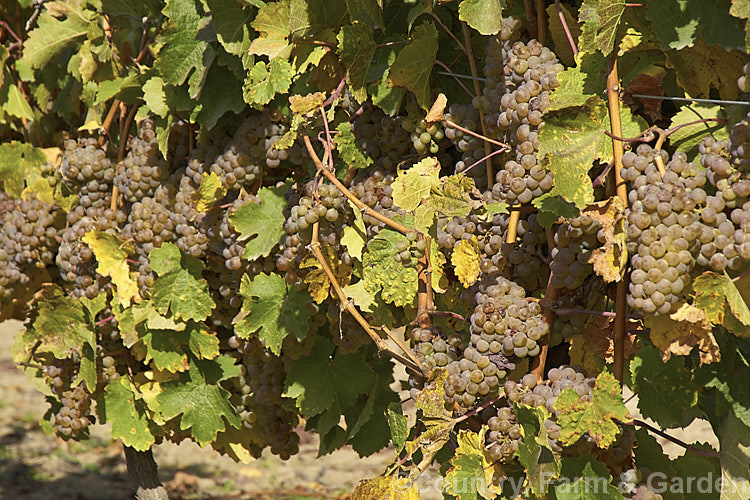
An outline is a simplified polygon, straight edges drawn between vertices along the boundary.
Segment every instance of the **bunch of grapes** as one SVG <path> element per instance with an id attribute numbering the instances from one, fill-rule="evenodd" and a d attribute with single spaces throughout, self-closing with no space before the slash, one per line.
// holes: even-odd
<path id="1" fill-rule="evenodd" d="M 393 172 L 406 155 L 412 142 L 409 137 L 409 133 L 402 127 L 400 118 L 388 116 L 380 109 L 369 102 L 363 105 L 363 111 L 352 121 L 352 130 L 360 146 L 366 155 L 374 160 L 374 166 L 389 172 Z"/>
<path id="2" fill-rule="evenodd" d="M 394 254 L 394 260 L 406 267 L 413 267 L 418 260 L 424 257 L 427 247 L 427 241 L 423 239 L 417 239 L 417 231 L 410 231 L 406 233 L 406 241 L 399 241 L 396 246 L 396 251 Z"/>
<path id="3" fill-rule="evenodd" d="M 106 156 L 106 151 L 98 146 L 96 139 L 92 138 L 83 138 L 78 141 L 70 139 L 65 141 L 60 165 L 58 171 L 62 179 L 69 188 L 78 194 L 80 205 L 84 207 L 103 207 L 108 203 L 115 174 L 115 169 L 110 160 Z M 47 178 L 55 179 L 54 175 Z"/>
<path id="4" fill-rule="evenodd" d="M 592 253 L 599 245 L 600 231 L 603 226 L 589 215 L 583 214 L 577 217 L 569 219 L 558 227 L 554 237 L 555 246 L 551 252 L 552 287 L 574 290 L 583 285 L 585 279 L 593 273 L 593 265 L 588 262 Z"/>
<path id="5" fill-rule="evenodd" d="M 413 350 L 418 359 L 430 370 L 437 367 L 445 367 L 451 362 L 458 361 L 458 352 L 462 345 L 462 339 L 456 332 L 446 335 L 442 328 L 435 326 L 428 328 L 414 328 L 409 334 L 414 346 Z"/>
<path id="6" fill-rule="evenodd" d="M 137 136 L 132 138 L 128 144 L 129 152 L 122 162 L 117 167 L 114 184 L 127 202 L 136 202 L 153 195 L 156 189 L 167 181 L 171 173 L 169 162 L 164 158 L 159 150 L 154 122 L 148 118 L 139 123 Z"/>
<path id="7" fill-rule="evenodd" d="M 407 117 L 403 118 L 400 125 L 409 133 L 412 144 L 418 155 L 422 156 L 429 155 L 437 155 L 440 150 L 440 141 L 444 140 L 445 134 L 441 123 L 427 123 L 424 119 L 426 115 L 424 111 L 420 110 L 415 103 L 410 101 L 406 107 L 407 113 Z"/>

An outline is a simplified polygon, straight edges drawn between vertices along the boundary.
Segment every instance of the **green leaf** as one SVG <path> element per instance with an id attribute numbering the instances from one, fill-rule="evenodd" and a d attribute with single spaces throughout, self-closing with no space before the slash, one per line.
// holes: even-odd
<path id="1" fill-rule="evenodd" d="M 249 104 L 255 106 L 268 104 L 277 94 L 286 93 L 291 85 L 294 71 L 290 63 L 285 59 L 276 57 L 267 64 L 261 61 L 257 62 L 248 73 L 243 86 L 243 99 Z"/>
<path id="2" fill-rule="evenodd" d="M 46 157 L 42 151 L 28 143 L 24 143 L 15 141 L 0 144 L 0 185 L 4 191 L 16 198 L 21 198 L 27 179 L 30 180 L 40 178 L 39 168 L 45 163 Z"/>
<path id="3" fill-rule="evenodd" d="M 383 9 L 381 0 L 347 0 L 346 3 L 350 18 L 354 23 L 358 23 L 376 26 L 382 30 L 385 30 L 383 19 Z"/>
<path id="4" fill-rule="evenodd" d="M 698 387 L 693 384 L 690 372 L 685 369 L 685 360 L 681 357 L 672 357 L 664 364 L 658 349 L 650 346 L 642 347 L 630 363 L 631 379 L 633 383 L 632 391 L 638 395 L 638 408 L 645 417 L 653 419 L 663 428 L 681 427 L 686 425 L 684 412 L 696 405 L 698 401 Z M 669 400 L 669 404 L 664 403 Z"/>
<path id="5" fill-rule="evenodd" d="M 150 418 L 145 405 L 138 397 L 132 387 L 128 377 L 119 377 L 117 380 L 107 385 L 103 394 L 98 401 L 97 410 L 102 423 L 112 422 L 111 431 L 113 439 L 122 439 L 124 445 L 143 451 L 149 450 L 155 442 L 155 437 L 149 427 Z"/>
<path id="6" fill-rule="evenodd" d="M 721 46 L 728 50 L 735 49 L 744 49 L 744 30 L 743 23 L 730 15 L 730 0 L 719 0 L 709 3 L 699 0 L 674 0 L 669 2 L 651 2 L 647 4 L 648 14 L 653 29 L 656 35 L 656 40 L 663 49 L 680 49 L 693 46 L 700 33 L 708 44 Z"/>
<path id="7" fill-rule="evenodd" d="M 606 56 L 612 52 L 617 38 L 617 29 L 625 9 L 625 2 L 621 0 L 584 0 L 579 12 L 579 21 L 583 24 L 580 42 L 580 51 L 592 53 L 599 51 Z"/>
<path id="8" fill-rule="evenodd" d="M 169 112 L 169 107 L 167 103 L 167 97 L 164 88 L 164 80 L 160 77 L 156 76 L 149 79 L 143 86 L 144 101 L 150 110 L 157 115 L 163 118 L 166 117 Z"/>
<path id="9" fill-rule="evenodd" d="M 347 14 L 346 4 L 345 0 L 291 0 L 290 5 L 289 26 L 293 35 L 299 37 L 314 35 L 327 28 L 337 28 Z"/>
<path id="10" fill-rule="evenodd" d="M 591 399 L 587 401 L 581 401 L 580 397 L 574 389 L 566 389 L 561 392 L 554 405 L 560 427 L 560 441 L 566 445 L 573 444 L 587 432 L 599 448 L 606 448 L 614 442 L 619 430 L 616 421 L 624 422 L 628 421 L 628 412 L 623 403 L 620 385 L 612 375 L 603 371 L 597 378 Z"/>
<path id="11" fill-rule="evenodd" d="M 744 298 L 740 293 L 736 286 L 734 281 L 725 272 L 723 278 L 723 290 L 731 310 L 735 317 L 745 326 L 750 326 L 750 310 Z"/>
<path id="12" fill-rule="evenodd" d="M 167 19 L 158 38 L 164 45 L 158 54 L 154 66 L 159 70 L 166 83 L 174 85 L 182 85 L 191 73 L 195 72 L 194 76 L 205 74 L 204 55 L 208 44 L 204 41 L 199 40 L 196 34 L 200 28 L 201 18 L 196 9 L 196 4 L 191 0 L 167 0 L 163 12 Z"/>
<path id="13" fill-rule="evenodd" d="M 505 0 L 462 0 L 459 6 L 459 19 L 463 21 L 483 35 L 494 35 L 498 33 L 502 27 L 502 10 L 507 7 Z"/>
<path id="14" fill-rule="evenodd" d="M 539 156 L 542 160 L 541 164 L 553 172 L 557 193 L 567 200 L 572 202 L 580 209 L 594 201 L 592 182 L 587 173 L 594 161 L 609 162 L 612 158 L 612 140 L 602 132 L 611 128 L 606 104 L 597 97 L 588 100 L 585 106 L 563 109 L 545 114 L 545 126 L 539 136 L 540 143 Z M 624 135 L 629 137 L 639 134 L 641 130 L 646 128 L 645 123 L 634 118 L 627 108 L 622 108 L 621 115 Z"/>
<path id="15" fill-rule="evenodd" d="M 290 27 L 289 18 L 290 12 L 289 1 L 269 2 L 259 10 L 251 25 L 259 34 L 252 42 L 249 50 L 250 54 L 265 55 L 273 59 L 290 46 L 287 38 L 290 34 Z"/>
<path id="16" fill-rule="evenodd" d="M 44 8 L 37 20 L 37 28 L 28 33 L 28 38 L 24 41 L 23 50 L 23 60 L 29 63 L 35 68 L 41 68 L 47 65 L 67 48 L 86 36 L 93 13 L 92 11 L 75 11 L 72 6 L 65 19 L 59 20 Z"/>
<path id="17" fill-rule="evenodd" d="M 368 456 L 379 451 L 388 445 L 390 441 L 390 432 L 389 421 L 386 415 L 389 405 L 398 403 L 398 395 L 389 386 L 393 381 L 393 363 L 384 358 L 373 366 L 375 374 L 369 392 L 361 396 L 357 404 L 346 410 L 344 414 L 348 432 L 348 442 L 360 457 Z"/>
<path id="18" fill-rule="evenodd" d="M 363 256 L 363 277 L 366 289 L 375 295 L 379 290 L 384 301 L 400 307 L 414 302 L 417 290 L 417 272 L 415 266 L 406 267 L 401 263 L 395 262 L 393 257 L 397 250 L 397 246 L 399 242 L 409 243 L 405 235 L 386 227 L 379 232 L 375 237 L 368 242 L 366 251 Z"/>
<path id="19" fill-rule="evenodd" d="M 745 498 L 750 490 L 750 428 L 740 420 L 730 411 L 722 424 L 716 431 L 719 440 L 721 453 L 720 458 L 722 478 L 722 499 L 734 499 L 739 500 Z"/>
<path id="20" fill-rule="evenodd" d="M 140 95 L 141 91 L 141 84 L 138 74 L 130 74 L 125 77 L 120 77 L 100 83 L 96 94 L 96 98 L 94 104 L 101 104 L 106 102 L 112 98 L 121 94 L 136 94 Z M 146 92 L 144 84 L 143 92 Z"/>
<path id="21" fill-rule="evenodd" d="M 366 392 L 371 388 L 372 370 L 359 353 L 345 354 L 338 352 L 332 356 L 333 347 L 329 341 L 320 336 L 309 355 L 297 360 L 289 371 L 286 380 L 284 396 L 296 399 L 296 405 L 303 417 L 308 418 L 321 413 L 335 403 L 341 408 L 347 408 L 356 402 L 358 395 Z"/>
<path id="22" fill-rule="evenodd" d="M 119 303 L 125 307 L 129 306 L 131 300 L 140 301 L 137 281 L 130 274 L 130 270 L 126 261 L 128 254 L 122 247 L 126 244 L 116 236 L 104 232 L 92 230 L 84 235 L 82 239 L 90 248 L 97 260 L 97 273 L 103 276 L 109 276 L 116 288 L 116 295 Z"/>
<path id="23" fill-rule="evenodd" d="M 368 26 L 358 23 L 353 25 L 342 27 L 337 37 L 338 44 L 337 52 L 341 60 L 347 67 L 347 81 L 355 98 L 361 101 L 367 100 L 366 87 L 370 80 L 369 75 L 376 49 L 376 45 L 373 36 L 373 30 Z"/>
<path id="24" fill-rule="evenodd" d="M 226 51 L 230 53 L 241 57 L 246 54 L 249 49 L 251 42 L 249 30 L 246 23 L 250 17 L 250 11 L 240 7 L 236 1 L 232 0 L 206 0 L 211 13 L 215 32 L 219 41 Z"/>
<path id="25" fill-rule="evenodd" d="M 718 89 L 721 99 L 735 99 L 738 94 L 737 81 L 737 75 L 742 74 L 742 67 L 747 61 L 746 53 L 735 50 L 730 52 L 721 47 L 714 45 L 708 45 L 700 36 L 693 46 L 679 50 L 673 50 L 667 51 L 667 66 L 675 71 L 678 85 L 684 89 L 686 93 L 693 97 L 708 97 L 712 87 Z M 710 72 L 705 70 L 711 68 Z"/>
<path id="26" fill-rule="evenodd" d="M 34 120 L 34 116 L 33 111 L 25 98 L 17 86 L 12 83 L 6 87 L 7 94 L 4 98 L 0 95 L 0 102 L 3 102 L 2 109 L 9 114 L 17 118 L 29 120 Z"/>
<path id="27" fill-rule="evenodd" d="M 537 218 L 538 223 L 543 227 L 550 227 L 559 221 L 560 218 L 569 218 L 576 217 L 580 212 L 573 203 L 567 201 L 560 195 L 555 193 L 558 191 L 554 188 L 553 191 L 544 194 L 536 198 L 532 201 L 532 205 L 538 209 Z"/>
<path id="28" fill-rule="evenodd" d="M 403 412 L 400 404 L 396 403 L 390 403 L 387 410 L 387 415 L 391 436 L 391 440 L 394 446 L 397 457 L 404 448 L 409 432 L 408 422 L 407 417 L 403 415 Z"/>
<path id="29" fill-rule="evenodd" d="M 497 214 L 509 214 L 508 208 L 509 208 L 508 204 L 503 202 L 492 203 L 487 205 L 486 210 L 487 208 L 487 217 L 491 217 Z"/>
<path id="30" fill-rule="evenodd" d="M 159 276 L 153 285 L 151 299 L 155 309 L 165 316 L 169 311 L 177 320 L 191 320 L 202 321 L 206 319 L 215 305 L 208 291 L 208 286 L 205 280 L 200 279 L 200 273 L 195 274 L 196 268 L 187 264 L 185 268 L 179 267 Z M 161 257 L 168 251 L 173 255 L 173 251 L 168 246 L 164 253 L 153 250 L 151 254 L 156 252 L 154 260 L 158 262 L 156 268 L 152 264 L 152 269 L 164 269 L 169 265 L 174 266 L 174 260 Z"/>
<path id="31" fill-rule="evenodd" d="M 240 294 L 244 300 L 241 311 L 234 321 L 236 333 L 243 338 L 247 338 L 252 334 L 256 334 L 264 343 L 269 350 L 275 354 L 280 354 L 283 339 L 290 334 L 295 334 L 298 339 L 302 339 L 307 333 L 310 314 L 306 306 L 312 300 L 307 292 L 296 290 L 285 282 L 282 276 L 275 274 L 258 274 L 251 280 L 246 273 L 242 278 L 240 286 Z"/>
<path id="32" fill-rule="evenodd" d="M 189 369 L 176 380 L 161 384 L 163 391 L 155 397 L 161 414 L 167 421 L 181 415 L 179 429 L 189 430 L 193 439 L 202 446 L 214 440 L 219 432 L 226 430 L 228 424 L 233 427 L 240 427 L 241 419 L 229 401 L 230 393 L 219 384 L 219 382 L 239 375 L 240 371 L 233 358 L 226 356 L 221 356 L 208 362 L 191 360 Z"/>
<path id="33" fill-rule="evenodd" d="M 283 196 L 289 188 L 289 183 L 276 188 L 261 188 L 258 192 L 259 204 L 251 201 L 238 209 L 229 218 L 235 230 L 240 234 L 239 240 L 244 241 L 253 238 L 247 241 L 243 257 L 251 261 L 261 257 L 266 257 L 276 247 L 280 240 L 286 233 L 283 228 L 285 220 L 284 211 L 287 202 Z"/>
<path id="34" fill-rule="evenodd" d="M 606 85 L 606 77 L 600 76 L 606 74 L 607 68 L 607 60 L 599 53 L 584 53 L 579 56 L 578 66 L 568 68 L 557 75 L 560 86 L 550 94 L 548 112 L 574 106 L 584 106 L 590 98 L 604 93 Z"/>
<path id="35" fill-rule="evenodd" d="M 440 181 L 439 177 L 440 165 L 436 158 L 430 157 L 426 157 L 405 171 L 401 171 L 392 185 L 393 191 L 392 196 L 395 205 L 407 211 L 413 211 L 422 203 L 423 199 L 430 199 L 431 191 L 440 187 Z"/>
<path id="36" fill-rule="evenodd" d="M 242 84 L 229 69 L 218 65 L 213 65 L 208 72 L 203 90 L 198 100 L 198 108 L 200 108 L 195 116 L 195 121 L 200 124 L 208 130 L 212 129 L 226 113 L 231 112 L 237 114 L 241 113 L 246 107 L 241 90 Z"/>
<path id="37" fill-rule="evenodd" d="M 336 130 L 340 133 L 334 137 L 336 148 L 340 155 L 342 160 L 349 166 L 360 169 L 365 168 L 373 164 L 373 160 L 365 155 L 351 129 L 351 125 L 347 122 L 343 122 L 337 126 Z"/>
<path id="38" fill-rule="evenodd" d="M 428 109 L 432 105 L 429 79 L 438 49 L 438 33 L 432 22 L 424 22 L 413 30 L 410 43 L 400 51 L 390 68 L 388 78 L 390 86 L 400 87 L 410 90 L 415 94 L 418 103 L 423 109 Z"/>
<path id="39" fill-rule="evenodd" d="M 55 286 L 42 288 L 37 300 L 37 315 L 32 324 L 35 341 L 39 343 L 37 352 L 48 352 L 58 359 L 64 359 L 75 353 L 80 353 L 84 345 L 88 345 L 93 348 L 96 344 L 95 335 L 92 319 L 85 311 L 82 300 L 66 296 L 63 290 Z"/>
<path id="40" fill-rule="evenodd" d="M 705 122 L 685 126 L 674 131 L 669 137 L 670 145 L 683 152 L 688 156 L 688 160 L 697 159 L 699 154 L 699 146 L 708 134 L 720 141 L 728 138 L 723 124 L 719 122 Z M 684 106 L 673 116 L 669 127 L 670 129 L 693 121 L 710 118 L 724 118 L 722 106 L 695 103 Z"/>
<path id="41" fill-rule="evenodd" d="M 517 454 L 519 462 L 526 470 L 532 493 L 541 496 L 546 495 L 549 485 L 549 481 L 558 477 L 561 463 L 554 457 L 544 423 L 549 413 L 541 408 L 533 408 L 520 405 L 514 405 L 514 415 L 523 429 L 524 439 L 520 442 Z"/>
<path id="42" fill-rule="evenodd" d="M 555 487 L 555 499 L 560 500 L 623 500 L 623 495 L 612 483 L 612 478 L 605 464 L 596 460 L 589 455 L 575 458 L 566 458 L 561 461 L 561 477 L 568 479 Z"/>
<path id="43" fill-rule="evenodd" d="M 357 210 L 355 213 L 354 223 L 345 227 L 341 239 L 341 243 L 347 250 L 347 252 L 351 257 L 360 261 L 362 260 L 362 252 L 365 246 L 367 237 L 365 225 L 360 212 Z"/>
<path id="44" fill-rule="evenodd" d="M 445 492 L 454 495 L 459 500 L 477 500 L 483 498 L 489 498 L 488 483 L 485 475 L 483 451 L 484 447 L 479 435 L 468 430 L 460 430 L 457 436 L 458 446 L 453 457 L 450 461 L 451 466 L 445 476 Z"/>
<path id="45" fill-rule="evenodd" d="M 149 255 L 149 263 L 153 271 L 160 276 L 165 275 L 170 272 L 181 270 L 182 253 L 176 245 L 172 243 L 167 243 L 158 248 L 151 251 Z"/>
<path id="46" fill-rule="evenodd" d="M 207 212 L 217 201 L 222 199 L 226 194 L 226 188 L 222 183 L 220 178 L 216 173 L 212 172 L 210 174 L 203 172 L 201 176 L 201 182 L 197 191 L 196 208 L 198 212 Z"/>

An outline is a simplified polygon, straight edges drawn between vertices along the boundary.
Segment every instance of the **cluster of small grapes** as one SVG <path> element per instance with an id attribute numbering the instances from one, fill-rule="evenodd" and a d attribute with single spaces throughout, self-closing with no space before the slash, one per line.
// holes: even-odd
<path id="1" fill-rule="evenodd" d="M 537 302 L 527 302 L 525 290 L 515 283 L 500 276 L 487 278 L 478 288 L 475 298 L 475 310 L 471 317 L 471 334 L 469 347 L 465 349 L 460 360 L 452 362 L 448 365 L 449 376 L 445 384 L 446 400 L 468 407 L 483 397 L 495 395 L 500 382 L 515 365 L 514 359 L 537 356 L 541 350 L 538 343 L 548 332 L 548 328 L 541 315 L 541 308 Z"/>
<path id="2" fill-rule="evenodd" d="M 115 175 L 114 167 L 106 155 L 106 151 L 98 146 L 96 139 L 92 138 L 82 138 L 77 141 L 70 139 L 65 141 L 64 148 L 58 172 L 64 182 L 73 192 L 77 192 L 80 205 L 84 207 L 102 207 L 108 204 Z M 57 179 L 54 175 L 48 175 L 48 179 Z"/>
<path id="3" fill-rule="evenodd" d="M 630 277 L 628 301 L 630 306 L 647 313 L 668 314 L 677 308 L 687 290 L 689 275 L 695 264 L 695 256 L 706 231 L 695 214 L 695 209 L 706 201 L 705 177 L 695 165 L 686 161 L 686 156 L 678 151 L 666 165 L 664 175 L 659 171 L 655 159 L 660 154 L 662 161 L 669 158 L 665 154 L 652 150 L 650 146 L 642 144 L 633 152 L 626 153 L 623 158 L 623 178 L 633 182 L 629 197 L 631 204 L 628 216 L 628 247 L 633 268 Z"/>
<path id="4" fill-rule="evenodd" d="M 536 214 L 522 214 L 517 225 L 515 242 L 511 243 L 506 242 L 502 245 L 500 254 L 506 258 L 510 267 L 505 269 L 508 278 L 514 281 L 530 293 L 546 289 L 550 274 L 549 258 L 547 254 L 547 242 L 545 230 L 538 223 Z M 501 216 L 502 226 L 507 233 L 508 216 Z"/>
<path id="5" fill-rule="evenodd" d="M 353 193 L 365 204 L 369 207 L 380 213 L 389 217 L 399 214 L 405 213 L 394 205 L 392 195 L 393 193 L 392 184 L 395 180 L 395 176 L 381 168 L 372 168 L 364 171 L 357 175 L 349 189 Z M 385 225 L 367 213 L 363 213 L 363 221 L 366 225 L 368 239 L 377 234 Z"/>
<path id="6" fill-rule="evenodd" d="M 53 262 L 60 242 L 60 235 L 65 219 L 58 207 L 34 198 L 21 201 L 8 197 L 2 202 L 3 210 L 0 214 L 0 271 L 0 298 L 11 298 L 16 284 L 24 285 L 27 281 L 29 272 L 35 268 L 42 268 Z"/>
<path id="7" fill-rule="evenodd" d="M 282 397 L 285 376 L 284 363 L 281 358 L 272 354 L 256 339 L 244 340 L 235 335 L 229 338 L 228 344 L 231 349 L 236 349 L 240 356 L 240 375 L 236 380 L 239 398 L 235 405 L 245 428 L 253 432 L 254 438 L 261 447 L 270 446 L 272 452 L 284 460 L 298 452 L 299 436 L 293 431 L 299 421 L 296 413 L 283 408 L 284 398 Z"/>
<path id="8" fill-rule="evenodd" d="M 84 390 L 83 385 L 78 385 L 73 389 L 62 392 L 61 397 L 62 407 L 51 417 L 51 423 L 58 434 L 63 437 L 70 437 L 79 435 L 84 432 L 94 420 L 91 410 L 91 399 L 89 394 Z"/>
<path id="9" fill-rule="evenodd" d="M 427 247 L 427 242 L 423 239 L 417 240 L 417 231 L 410 231 L 406 233 L 406 241 L 399 241 L 396 246 L 396 251 L 394 254 L 394 260 L 406 267 L 415 267 L 415 262 L 424 257 Z"/>
<path id="10" fill-rule="evenodd" d="M 129 202 L 137 202 L 144 198 L 153 196 L 155 190 L 167 181 L 170 175 L 170 166 L 168 161 L 164 158 L 159 150 L 154 123 L 150 118 L 139 123 L 137 135 L 129 140 L 128 145 L 129 152 L 122 162 L 118 165 L 114 183 L 125 200 Z"/>
<path id="11" fill-rule="evenodd" d="M 365 154 L 374 160 L 374 167 L 390 172 L 395 172 L 398 165 L 408 153 L 409 146 L 413 144 L 409 137 L 409 133 L 401 125 L 401 118 L 388 116 L 380 109 L 368 102 L 363 105 L 363 111 L 352 122 L 352 131 Z"/>
<path id="12" fill-rule="evenodd" d="M 80 205 L 67 214 L 69 226 L 62 231 L 62 240 L 55 260 L 62 280 L 72 285 L 72 295 L 93 298 L 99 293 L 101 289 L 109 284 L 109 278 L 103 277 L 96 272 L 96 263 L 93 252 L 87 244 L 82 241 L 84 235 L 93 230 L 118 235 L 121 227 L 128 218 L 123 211 L 106 208 L 98 208 L 90 207 L 86 210 Z"/>
<path id="13" fill-rule="evenodd" d="M 649 473 L 648 469 L 628 469 L 620 475 L 621 482 L 619 488 L 622 494 L 630 500 L 662 500 L 662 495 L 652 490 L 648 483 L 644 483 L 644 479 L 648 477 Z"/>
<path id="14" fill-rule="evenodd" d="M 349 353 L 356 352 L 361 347 L 370 344 L 372 340 L 360 324 L 356 321 L 352 315 L 347 312 L 342 311 L 336 302 L 328 305 L 325 316 L 333 344 L 337 346 L 338 352 L 345 353 Z"/>
<path id="15" fill-rule="evenodd" d="M 739 88 L 741 92 L 746 93 L 750 93 L 750 63 L 746 63 L 742 68 L 743 74 L 739 77 L 737 82 Z"/>
<path id="16" fill-rule="evenodd" d="M 302 193 L 291 193 L 292 197 L 289 203 L 288 217 L 283 227 L 287 233 L 281 255 L 276 259 L 276 268 L 280 271 L 285 273 L 285 279 L 290 283 L 295 283 L 307 272 L 299 267 L 303 260 L 309 255 L 308 246 L 312 240 L 312 228 L 315 223 L 319 223 L 319 241 L 336 253 L 341 262 L 347 265 L 351 263 L 351 258 L 346 251 L 340 244 L 340 239 L 347 221 L 350 211 L 343 193 L 331 184 L 321 183 L 316 187 L 316 182 L 312 181 L 303 186 Z"/>
<path id="17" fill-rule="evenodd" d="M 410 101 L 406 107 L 407 117 L 402 118 L 401 125 L 406 131 L 410 133 L 410 137 L 412 144 L 418 155 L 422 156 L 429 155 L 436 155 L 440 152 L 440 147 L 439 143 L 445 138 L 445 135 L 442 124 L 438 122 L 428 124 L 424 119 L 426 114 L 417 107 L 416 104 Z"/>
<path id="18" fill-rule="evenodd" d="M 458 360 L 458 353 L 462 346 L 463 342 L 460 336 L 454 332 L 449 335 L 445 334 L 442 328 L 435 326 L 428 328 L 414 328 L 409 335 L 414 345 L 414 351 L 418 359 L 430 370 L 437 367 L 445 367 L 450 363 Z"/>
<path id="19" fill-rule="evenodd" d="M 565 341 L 569 340 L 572 336 L 583 331 L 587 318 L 585 314 L 571 314 L 559 315 L 555 314 L 550 333 L 549 345 L 553 347 L 558 345 Z M 579 306 L 574 297 L 568 294 L 563 294 L 550 307 L 554 310 L 566 308 L 575 308 Z"/>
<path id="20" fill-rule="evenodd" d="M 555 288 L 574 290 L 583 285 L 585 279 L 593 273 L 593 265 L 588 262 L 592 253 L 602 242 L 603 234 L 600 234 L 603 225 L 585 213 L 560 224 L 554 236 L 555 247 L 551 250 L 551 258 L 552 284 Z"/>

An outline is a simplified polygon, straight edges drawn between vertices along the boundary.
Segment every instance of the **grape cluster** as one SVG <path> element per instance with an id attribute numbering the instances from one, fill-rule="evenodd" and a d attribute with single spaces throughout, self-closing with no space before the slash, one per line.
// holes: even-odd
<path id="1" fill-rule="evenodd" d="M 374 167 L 393 172 L 406 155 L 412 142 L 407 131 L 402 127 L 400 118 L 388 116 L 380 109 L 369 103 L 364 104 L 362 112 L 352 121 L 352 131 L 365 154 L 374 160 Z"/>
<path id="2" fill-rule="evenodd" d="M 445 135 L 442 123 L 427 123 L 424 119 L 426 115 L 423 111 L 419 110 L 415 103 L 409 102 L 406 107 L 408 116 L 402 119 L 401 125 L 406 131 L 410 133 L 410 139 L 414 148 L 418 155 L 422 156 L 429 155 L 436 155 L 440 152 L 440 147 L 439 143 L 444 139 Z"/>
<path id="3" fill-rule="evenodd" d="M 82 138 L 77 141 L 70 139 L 65 141 L 60 165 L 58 171 L 62 179 L 69 188 L 78 194 L 80 205 L 84 207 L 104 207 L 109 201 L 109 196 L 112 190 L 112 185 L 115 175 L 115 170 L 110 159 L 106 157 L 106 151 L 98 146 L 96 139 L 90 138 Z M 55 176 L 47 176 L 51 179 L 55 179 Z"/>
<path id="4" fill-rule="evenodd" d="M 406 233 L 406 241 L 399 241 L 396 245 L 396 251 L 394 254 L 394 260 L 406 267 L 414 267 L 416 263 L 419 259 L 423 258 L 427 249 L 427 242 L 423 239 L 417 240 L 417 231 L 410 231 Z"/>
<path id="5" fill-rule="evenodd" d="M 588 262 L 592 253 L 600 244 L 599 238 L 602 225 L 588 214 L 582 214 L 577 217 L 569 219 L 558 227 L 554 237 L 555 246 L 551 253 L 552 285 L 557 288 L 573 290 L 583 285 L 585 279 L 593 273 L 593 265 Z"/>
<path id="6" fill-rule="evenodd" d="M 137 136 L 130 139 L 128 144 L 129 152 L 122 162 L 117 167 L 114 184 L 126 201 L 137 202 L 144 198 L 153 196 L 155 190 L 167 181 L 170 175 L 170 166 L 159 151 L 154 122 L 147 118 L 139 124 Z"/>
<path id="7" fill-rule="evenodd" d="M 69 437 L 83 433 L 93 421 L 93 417 L 91 414 L 91 400 L 90 396 L 84 389 L 82 385 L 78 385 L 75 389 L 64 391 L 61 396 L 62 407 L 53 416 L 51 422 L 58 434 L 64 437 Z"/>
<path id="8" fill-rule="evenodd" d="M 458 354 L 459 350 L 462 346 L 462 338 L 455 332 L 448 335 L 444 333 L 443 329 L 437 326 L 433 326 L 429 328 L 415 328 L 410 332 L 409 336 L 413 342 L 414 346 L 413 350 L 418 359 L 430 370 L 437 367 L 445 367 L 450 363 L 458 360 Z"/>

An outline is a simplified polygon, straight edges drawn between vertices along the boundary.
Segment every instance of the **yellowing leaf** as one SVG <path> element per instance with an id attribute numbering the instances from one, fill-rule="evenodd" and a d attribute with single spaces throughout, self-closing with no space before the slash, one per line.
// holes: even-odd
<path id="1" fill-rule="evenodd" d="M 314 113 L 322 105 L 326 98 L 324 93 L 320 92 L 316 92 L 314 93 L 310 93 L 304 96 L 298 95 L 293 95 L 289 97 L 290 107 L 291 111 L 296 114 L 303 114 Z"/>
<path id="2" fill-rule="evenodd" d="M 613 197 L 606 201 L 595 203 L 588 206 L 584 212 L 602 224 L 602 231 L 604 235 L 604 244 L 593 251 L 589 259 L 589 263 L 593 264 L 594 271 L 607 282 L 616 282 L 621 280 L 623 272 L 627 264 L 626 235 L 624 214 L 625 204 L 619 197 Z"/>
<path id="3" fill-rule="evenodd" d="M 419 206 L 423 199 L 428 199 L 433 188 L 437 189 L 440 185 L 439 175 L 440 165 L 437 159 L 433 157 L 427 157 L 417 163 L 407 171 L 400 173 L 396 180 L 392 183 L 393 192 L 392 196 L 395 205 L 407 211 L 413 211 Z"/>
<path id="4" fill-rule="evenodd" d="M 461 240 L 454 248 L 451 257 L 451 263 L 453 264 L 457 276 L 464 287 L 468 288 L 474 284 L 480 275 L 480 268 L 479 264 L 480 260 L 478 242 L 475 235 L 471 239 Z"/>
<path id="5" fill-rule="evenodd" d="M 308 291 L 316 303 L 320 304 L 328 297 L 331 284 L 329 279 L 315 255 L 309 254 L 300 265 L 300 269 L 311 269 L 311 271 L 305 276 L 303 280 L 308 286 Z M 342 287 L 347 285 L 351 278 L 351 267 L 342 263 L 335 254 L 332 248 L 326 245 L 321 248 L 328 265 L 332 271 L 338 282 Z"/>
<path id="6" fill-rule="evenodd" d="M 345 227 L 341 239 L 341 244 L 346 247 L 348 254 L 353 258 L 362 261 L 362 251 L 366 243 L 366 231 L 360 210 L 354 210 L 355 216 L 354 224 Z"/>
<path id="7" fill-rule="evenodd" d="M 116 287 L 118 300 L 120 304 L 126 307 L 130 304 L 132 300 L 139 303 L 140 299 L 137 282 L 132 278 L 126 261 L 127 253 L 123 248 L 123 242 L 115 236 L 110 234 L 92 230 L 83 236 L 82 240 L 91 248 L 98 262 L 97 272 L 103 276 L 109 276 Z"/>
<path id="8" fill-rule="evenodd" d="M 688 304 L 684 304 L 680 309 L 668 317 L 663 315 L 645 317 L 645 324 L 650 330 L 650 337 L 653 343 L 661 352 L 663 361 L 668 360 L 672 354 L 683 356 L 688 355 L 695 346 L 699 349 L 699 356 L 701 364 L 712 363 L 720 360 L 720 354 L 719 347 L 712 333 L 711 324 L 703 310 Z"/>
<path id="9" fill-rule="evenodd" d="M 486 460 L 484 450 L 484 438 L 483 433 L 478 434 L 468 430 L 460 430 L 457 436 L 458 446 L 451 461 L 451 467 L 446 474 L 446 492 L 456 495 L 458 500 L 464 500 L 482 498 L 493 498 L 487 487 L 492 484 L 493 470 Z"/>
<path id="10" fill-rule="evenodd" d="M 411 483 L 410 479 L 405 477 L 389 476 L 380 476 L 375 478 L 360 481 L 351 495 L 351 500 L 419 500 L 419 491 L 416 485 Z"/>
<path id="11" fill-rule="evenodd" d="M 197 208 L 198 212 L 205 212 L 211 208 L 217 200 L 223 198 L 226 193 L 226 189 L 222 183 L 220 178 L 216 173 L 212 172 L 209 174 L 203 171 L 200 185 L 196 194 L 197 202 Z"/>
<path id="12" fill-rule="evenodd" d="M 428 112 L 425 118 L 425 122 L 432 123 L 444 120 L 444 110 L 447 103 L 447 99 L 444 93 L 440 93 L 432 106 Z"/>

